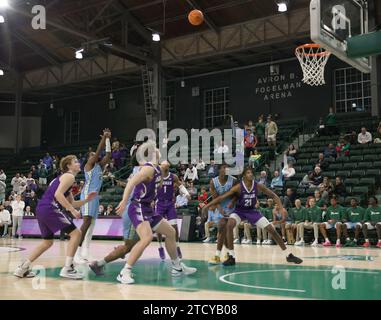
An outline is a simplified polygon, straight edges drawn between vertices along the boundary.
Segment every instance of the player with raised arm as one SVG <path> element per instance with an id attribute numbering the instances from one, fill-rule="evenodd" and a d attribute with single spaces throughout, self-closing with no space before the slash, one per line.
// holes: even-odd
<path id="1" fill-rule="evenodd" d="M 182 254 L 180 249 L 179 240 L 179 233 L 177 223 L 177 214 L 175 206 L 175 191 L 178 187 L 180 193 L 183 194 L 190 200 L 191 198 L 189 193 L 185 187 L 180 181 L 177 175 L 172 173 L 169 170 L 171 164 L 167 161 L 163 161 L 160 166 L 161 167 L 163 179 L 161 188 L 158 189 L 156 208 L 156 212 L 168 221 L 170 225 L 172 225 L 176 233 L 177 254 L 180 259 L 182 258 Z M 159 254 L 161 259 L 165 261 L 165 252 L 162 246 L 162 236 L 159 232 L 157 235 L 159 244 Z"/>
<path id="2" fill-rule="evenodd" d="M 67 209 L 76 219 L 80 218 L 80 213 L 76 209 L 89 202 L 97 196 L 97 192 L 92 192 L 87 195 L 86 199 L 78 201 L 74 201 L 71 191 L 76 176 L 80 171 L 80 164 L 75 155 L 70 155 L 63 158 L 60 163 L 62 174 L 53 180 L 45 192 L 36 209 L 36 215 L 41 232 L 43 241 L 36 247 L 26 260 L 16 268 L 14 275 L 21 278 L 26 277 L 34 277 L 35 275 L 30 268 L 32 263 L 53 245 L 54 234 L 58 231 L 63 231 L 70 236 L 66 251 L 66 257 L 65 264 L 60 273 L 61 277 L 73 279 L 81 279 L 85 276 L 75 269 L 73 263 L 73 259 L 81 238 L 81 232 L 68 217 L 63 211 Z"/>
<path id="3" fill-rule="evenodd" d="M 111 131 L 106 128 L 103 132 L 101 139 L 95 152 L 90 152 L 87 162 L 84 168 L 85 176 L 85 184 L 81 191 L 80 199 L 82 200 L 86 198 L 89 193 L 94 192 L 99 193 L 101 189 L 103 180 L 102 179 L 104 167 L 111 161 Z M 87 262 L 89 259 L 89 247 L 99 210 L 99 195 L 90 202 L 81 207 L 81 211 L 83 218 L 83 223 L 81 226 L 81 239 L 75 257 L 75 262 L 79 264 Z M 105 147 L 106 155 L 100 160 L 101 154 Z"/>
<path id="4" fill-rule="evenodd" d="M 287 211 L 284 209 L 280 199 L 276 194 L 266 187 L 260 184 L 257 184 L 254 178 L 253 168 L 248 167 L 244 169 L 242 181 L 227 192 L 208 203 L 203 209 L 206 213 L 210 206 L 214 206 L 228 198 L 237 197 L 237 202 L 233 213 L 229 217 L 226 227 L 226 236 L 228 252 L 228 259 L 224 263 L 225 266 L 230 266 L 235 264 L 235 257 L 233 239 L 233 230 L 235 226 L 239 224 L 242 220 L 246 220 L 252 224 L 266 229 L 267 231 L 286 254 L 286 261 L 298 264 L 302 263 L 301 259 L 293 255 L 287 248 L 282 239 L 271 223 L 255 208 L 258 191 L 261 192 L 274 199 L 274 201 L 278 206 L 280 211 L 287 215 Z"/>

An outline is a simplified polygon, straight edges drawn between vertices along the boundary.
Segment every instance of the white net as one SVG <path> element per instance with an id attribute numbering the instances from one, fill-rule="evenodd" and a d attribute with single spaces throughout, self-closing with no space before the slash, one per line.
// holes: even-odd
<path id="1" fill-rule="evenodd" d="M 325 67 L 329 57 L 331 53 L 327 51 L 318 44 L 307 44 L 302 46 L 297 47 L 295 52 L 298 59 L 301 65 L 303 72 L 303 82 L 309 85 L 314 86 L 319 86 L 325 84 L 324 73 Z"/>

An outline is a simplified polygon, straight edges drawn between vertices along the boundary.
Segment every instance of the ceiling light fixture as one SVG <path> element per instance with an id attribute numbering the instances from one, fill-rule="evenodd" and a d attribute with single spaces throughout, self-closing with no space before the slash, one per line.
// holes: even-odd
<path id="1" fill-rule="evenodd" d="M 159 42 L 161 38 L 160 39 L 160 34 L 156 32 L 153 32 L 152 35 L 152 40 L 155 42 Z"/>
<path id="2" fill-rule="evenodd" d="M 0 24 L 4 23 L 5 21 L 5 20 L 4 16 L 0 14 Z"/>
<path id="3" fill-rule="evenodd" d="M 83 59 L 83 55 L 84 49 L 82 48 L 78 50 L 76 50 L 75 54 L 75 58 L 78 59 Z"/>
<path id="4" fill-rule="evenodd" d="M 4 8 L 9 7 L 9 3 L 8 0 L 0 0 L 0 8 Z"/>
<path id="5" fill-rule="evenodd" d="M 0 69 L 0 76 L 4 76 L 4 70 L 2 69 Z"/>
<path id="6" fill-rule="evenodd" d="M 278 3 L 277 2 L 278 7 L 278 11 L 281 12 L 287 12 L 288 10 L 288 6 L 286 1 L 282 1 Z"/>

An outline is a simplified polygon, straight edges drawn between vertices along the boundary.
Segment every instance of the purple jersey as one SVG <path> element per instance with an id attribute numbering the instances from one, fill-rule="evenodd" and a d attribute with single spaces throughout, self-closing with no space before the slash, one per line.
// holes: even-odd
<path id="1" fill-rule="evenodd" d="M 152 180 L 148 182 L 142 182 L 135 186 L 132 198 L 132 201 L 134 201 L 145 204 L 150 204 L 157 199 L 157 192 L 160 185 L 161 180 L 161 170 L 159 166 L 155 166 L 151 163 L 147 163 L 143 166 L 147 167 L 148 166 L 154 168 L 154 175 Z"/>
<path id="2" fill-rule="evenodd" d="M 170 172 L 167 177 L 163 178 L 162 184 L 161 188 L 159 188 L 157 196 L 158 200 L 158 202 L 173 202 L 174 200 L 174 175 Z"/>
<path id="3" fill-rule="evenodd" d="M 240 186 L 240 195 L 238 200 L 236 206 L 235 212 L 246 212 L 256 210 L 255 205 L 256 207 L 257 197 L 257 184 L 254 180 L 252 183 L 251 189 L 250 187 L 249 191 L 243 181 L 241 181 Z"/>
<path id="4" fill-rule="evenodd" d="M 62 207 L 56 199 L 55 194 L 59 186 L 62 175 L 52 180 L 47 189 L 38 203 L 38 207 L 43 206 L 51 206 L 51 205 L 57 208 L 62 209 Z M 64 194 L 65 198 L 69 195 L 71 191 L 71 186 Z"/>

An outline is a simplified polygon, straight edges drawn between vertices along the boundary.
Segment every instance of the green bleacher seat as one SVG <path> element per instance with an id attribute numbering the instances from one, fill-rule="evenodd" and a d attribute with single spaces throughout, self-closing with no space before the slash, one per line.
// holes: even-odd
<path id="1" fill-rule="evenodd" d="M 302 166 L 301 171 L 307 173 L 307 172 L 312 170 L 313 169 L 312 165 L 304 165 L 306 166 Z"/>
<path id="2" fill-rule="evenodd" d="M 351 171 L 347 170 L 340 170 L 336 172 L 336 176 L 343 178 L 349 177 L 351 175 Z"/>
<path id="3" fill-rule="evenodd" d="M 349 160 L 350 162 L 349 157 L 345 156 L 340 156 L 342 157 L 338 157 L 335 162 L 338 163 L 349 162 Z"/>
<path id="4" fill-rule="evenodd" d="M 358 185 L 360 180 L 357 178 L 346 178 L 344 182 L 346 186 L 354 186 Z"/>
<path id="5" fill-rule="evenodd" d="M 351 162 L 353 161 L 349 162 L 343 163 L 343 169 L 348 170 L 355 170 L 357 167 L 357 163 L 355 162 Z"/>
<path id="6" fill-rule="evenodd" d="M 356 156 L 362 156 L 364 152 L 362 149 L 357 149 L 353 150 L 350 150 L 350 153 L 351 157 Z"/>
<path id="7" fill-rule="evenodd" d="M 359 162 L 357 168 L 360 169 L 372 169 L 373 167 L 373 163 L 371 162 Z"/>
<path id="8" fill-rule="evenodd" d="M 376 182 L 376 178 L 361 178 L 359 182 L 359 186 L 364 186 L 373 187 L 374 189 Z"/>
<path id="9" fill-rule="evenodd" d="M 352 170 L 350 174 L 351 177 L 354 178 L 360 178 L 364 176 L 365 175 L 365 171 L 363 170 Z"/>
<path id="10" fill-rule="evenodd" d="M 308 165 L 310 160 L 309 159 L 305 159 L 304 158 L 297 160 L 297 164 L 300 165 Z"/>
<path id="11" fill-rule="evenodd" d="M 353 187 L 351 192 L 355 195 L 368 196 L 369 190 L 370 189 L 366 186 L 355 186 L 357 187 Z"/>
<path id="12" fill-rule="evenodd" d="M 329 165 L 329 169 L 330 171 L 333 170 L 341 170 L 343 165 L 342 163 L 333 163 Z"/>
<path id="13" fill-rule="evenodd" d="M 335 171 L 325 171 L 327 172 L 323 172 L 322 174 L 323 178 L 325 176 L 330 178 L 331 179 L 336 177 Z"/>
<path id="14" fill-rule="evenodd" d="M 350 161 L 353 162 L 359 162 L 363 161 L 363 155 L 353 155 L 355 156 L 350 156 Z"/>
<path id="15" fill-rule="evenodd" d="M 379 169 L 370 169 L 366 170 L 365 176 L 368 177 L 376 177 L 381 175 L 381 170 Z"/>
<path id="16" fill-rule="evenodd" d="M 381 169 L 381 161 L 374 161 L 373 164 L 373 168 L 376 169 Z"/>
<path id="17" fill-rule="evenodd" d="M 298 187 L 299 183 L 299 181 L 286 181 L 285 183 L 285 187 L 287 188 L 291 188 L 296 189 Z"/>
<path id="18" fill-rule="evenodd" d="M 371 161 L 374 162 L 372 161 L 377 161 L 379 158 L 378 154 L 366 154 L 368 155 L 364 155 L 364 161 L 369 161 L 367 162 Z"/>

